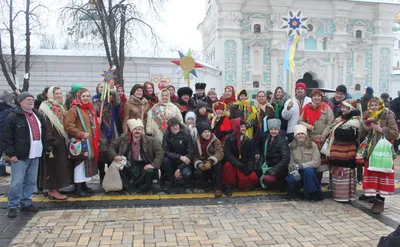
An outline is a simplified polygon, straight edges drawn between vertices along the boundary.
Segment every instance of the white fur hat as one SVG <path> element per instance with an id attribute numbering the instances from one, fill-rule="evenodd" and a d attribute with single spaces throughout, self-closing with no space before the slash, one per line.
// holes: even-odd
<path id="1" fill-rule="evenodd" d="M 144 128 L 144 127 L 143 123 L 141 119 L 129 119 L 127 122 L 128 128 L 129 126 L 130 131 L 134 131 L 132 130 L 138 127 L 140 127 Z"/>
<path id="2" fill-rule="evenodd" d="M 303 133 L 307 136 L 308 135 L 307 130 L 307 128 L 303 125 L 298 124 L 298 125 L 295 126 L 294 131 L 294 136 L 297 136 L 297 134 L 302 133 Z"/>

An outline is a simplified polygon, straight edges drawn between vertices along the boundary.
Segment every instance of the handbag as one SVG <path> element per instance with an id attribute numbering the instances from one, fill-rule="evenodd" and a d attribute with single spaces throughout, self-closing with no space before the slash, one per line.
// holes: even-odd
<path id="1" fill-rule="evenodd" d="M 394 172 L 393 168 L 393 164 L 392 145 L 383 135 L 382 137 L 379 141 L 375 146 L 369 158 L 369 165 L 368 169 L 369 171 L 373 171 L 387 173 L 392 173 Z"/>
<path id="2" fill-rule="evenodd" d="M 90 146 L 90 142 L 88 138 L 84 138 L 80 139 L 80 138 L 71 137 L 68 141 L 68 158 L 72 160 L 81 161 L 87 160 L 91 155 Z M 87 133 L 87 131 L 85 123 L 82 116 L 81 112 L 78 107 L 75 107 L 77 111 L 81 123 L 83 127 L 85 132 Z"/>

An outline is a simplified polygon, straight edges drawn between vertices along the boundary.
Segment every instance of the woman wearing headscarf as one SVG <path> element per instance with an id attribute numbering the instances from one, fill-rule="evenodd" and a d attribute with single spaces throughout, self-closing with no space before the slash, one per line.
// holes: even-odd
<path id="1" fill-rule="evenodd" d="M 282 87 L 277 87 L 275 90 L 274 96 L 273 97 L 271 103 L 274 108 L 274 118 L 282 120 L 281 121 L 281 130 L 280 134 L 286 137 L 288 125 L 288 120 L 285 120 L 282 116 L 282 112 L 284 108 L 284 105 L 286 101 L 288 98 L 287 94 L 284 91 Z"/>
<path id="2" fill-rule="evenodd" d="M 119 84 L 118 84 L 114 86 L 117 88 L 117 92 L 118 96 L 120 99 L 120 103 L 116 108 L 116 117 L 115 122 L 117 127 L 118 133 L 120 136 L 123 132 L 122 124 L 123 120 L 123 115 L 124 107 L 127 101 L 127 100 L 123 86 Z"/>
<path id="3" fill-rule="evenodd" d="M 149 106 L 150 104 L 150 108 L 154 106 L 159 100 L 156 94 L 155 93 L 154 84 L 148 81 L 146 81 L 143 86 L 144 88 L 144 96 L 148 101 Z"/>
<path id="4" fill-rule="evenodd" d="M 179 108 L 183 118 L 185 118 L 186 113 L 190 111 L 194 111 L 196 108 L 196 103 L 192 98 L 193 90 L 189 87 L 183 87 L 178 89 L 178 101 L 175 105 Z"/>
<path id="5" fill-rule="evenodd" d="M 365 149 L 365 162 L 363 184 L 364 196 L 376 196 L 376 199 L 371 209 L 372 213 L 382 213 L 384 210 L 384 204 L 385 198 L 394 195 L 395 191 L 395 176 L 394 172 L 390 173 L 386 173 L 375 171 L 368 171 L 369 164 L 369 158 L 376 145 L 382 138 L 386 138 L 389 142 L 397 139 L 399 132 L 395 119 L 395 116 L 393 112 L 386 108 L 383 100 L 377 97 L 373 97 L 368 104 L 368 109 L 364 114 L 363 121 L 361 122 L 360 139 L 364 141 L 365 137 L 368 143 Z"/>
<path id="6" fill-rule="evenodd" d="M 245 121 L 247 130 L 246 131 L 246 136 L 251 139 L 255 138 L 254 137 L 254 128 L 256 127 L 257 123 L 257 110 L 255 106 L 253 105 L 248 97 L 247 91 L 244 89 L 238 93 L 237 99 L 233 105 L 230 110 L 230 117 L 231 119 L 240 118 Z"/>
<path id="7" fill-rule="evenodd" d="M 341 111 L 341 116 L 336 119 L 331 129 L 327 141 L 327 147 L 325 147 L 320 151 L 329 156 L 331 167 L 331 172 L 332 176 L 331 183 L 332 194 L 335 201 L 342 202 L 348 202 L 356 199 L 356 187 L 355 162 L 356 152 L 360 126 L 360 111 L 357 109 L 361 108 L 356 100 L 347 100 L 342 102 Z"/>
<path id="8" fill-rule="evenodd" d="M 183 124 L 183 119 L 180 111 L 177 106 L 170 102 L 170 95 L 168 89 L 164 88 L 160 93 L 160 101 L 156 104 L 148 111 L 147 116 L 146 134 L 150 134 L 161 143 L 164 135 L 166 132 L 168 127 L 167 123 L 169 119 L 177 118 L 180 123 Z"/>
<path id="9" fill-rule="evenodd" d="M 141 119 L 145 127 L 147 123 L 147 113 L 150 109 L 151 108 L 146 98 L 144 98 L 144 90 L 143 86 L 139 84 L 135 84 L 132 88 L 130 94 L 130 98 L 125 105 L 124 109 L 123 128 L 124 133 L 128 133 L 127 121 L 130 119 Z"/>
<path id="10" fill-rule="evenodd" d="M 213 107 L 214 116 L 211 121 L 211 126 L 213 134 L 220 140 L 222 144 L 224 144 L 226 136 L 232 132 L 232 128 L 230 119 L 229 118 L 229 111 L 226 111 L 226 104 L 222 102 L 217 102 L 213 104 L 212 109 Z"/>
<path id="11" fill-rule="evenodd" d="M 175 104 L 175 102 L 176 104 L 178 100 L 178 96 L 175 94 L 175 90 L 176 91 L 174 86 L 173 85 L 169 85 L 165 88 L 167 88 L 170 94 L 170 102 Z"/>
<path id="12" fill-rule="evenodd" d="M 320 151 L 325 142 L 329 134 L 331 128 L 334 121 L 334 115 L 332 110 L 328 103 L 322 101 L 324 94 L 319 90 L 313 90 L 310 95 L 312 102 L 305 105 L 300 118 L 299 123 L 307 128 L 309 134 L 309 138 L 317 145 Z M 329 170 L 329 161 L 325 155 L 321 153 L 321 163 L 318 167 L 317 171 L 319 180 L 321 183 L 323 172 Z"/>
<path id="13" fill-rule="evenodd" d="M 207 93 L 206 101 L 208 105 L 208 109 L 211 113 L 212 111 L 212 105 L 215 103 L 219 101 L 219 99 L 218 99 L 216 91 L 214 89 L 210 89 Z"/>
<path id="14" fill-rule="evenodd" d="M 226 110 L 229 111 L 231 107 L 236 100 L 235 89 L 234 87 L 229 85 L 224 88 L 224 92 L 223 97 L 222 95 L 220 99 L 226 106 Z"/>
<path id="15" fill-rule="evenodd" d="M 89 91 L 83 87 L 76 94 L 76 98 L 72 101 L 72 105 L 65 116 L 64 123 L 64 128 L 67 133 L 69 138 L 82 139 L 87 139 L 88 145 L 88 156 L 86 160 L 74 162 L 74 171 L 75 195 L 83 197 L 90 196 L 91 189 L 86 186 L 86 182 L 92 180 L 90 179 L 98 173 L 97 163 L 99 158 L 100 127 L 97 114 L 96 113 L 92 103 Z M 81 122 L 80 115 L 82 116 L 83 122 Z"/>
<path id="16" fill-rule="evenodd" d="M 44 141 L 45 152 L 42 158 L 42 162 L 40 163 L 39 176 L 39 187 L 43 189 L 49 189 L 48 196 L 50 199 L 61 200 L 67 199 L 67 196 L 60 194 L 59 189 L 69 185 L 69 162 L 67 158 L 67 147 L 68 135 L 64 128 L 64 119 L 67 112 L 64 105 L 64 101 L 61 89 L 53 86 L 48 89 L 47 96 L 47 100 L 42 102 L 39 108 L 39 110 L 44 117 L 45 123 L 46 137 Z"/>
<path id="17" fill-rule="evenodd" d="M 101 100 L 101 96 L 103 89 L 104 83 L 99 83 L 96 89 L 96 94 L 92 98 L 93 102 L 93 106 L 96 112 L 97 116 L 102 117 L 99 119 L 100 125 L 100 136 L 99 157 L 98 166 L 100 178 L 100 184 L 102 184 L 105 174 L 105 164 L 111 164 L 107 152 L 108 145 L 119 137 L 116 124 L 116 120 L 118 117 L 118 113 L 116 110 L 120 103 L 120 99 L 114 86 L 114 82 L 110 82 L 110 99 Z M 100 108 L 103 103 L 103 109 Z"/>
<path id="18" fill-rule="evenodd" d="M 260 90 L 257 94 L 257 98 L 254 104 L 257 110 L 257 126 L 255 136 L 256 134 L 255 141 L 256 145 L 259 145 L 259 142 L 265 143 L 267 136 L 267 121 L 269 116 L 274 113 L 274 108 L 267 100 L 267 96 L 265 92 Z"/>

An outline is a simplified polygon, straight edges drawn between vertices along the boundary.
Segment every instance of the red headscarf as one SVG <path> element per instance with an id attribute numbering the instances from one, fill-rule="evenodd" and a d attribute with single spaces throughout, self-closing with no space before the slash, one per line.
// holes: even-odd
<path id="1" fill-rule="evenodd" d="M 316 95 L 320 95 L 321 97 L 321 103 L 317 106 L 311 102 L 308 104 L 304 106 L 302 113 L 302 120 L 313 126 L 315 125 L 315 121 L 316 121 L 320 118 L 322 111 L 324 111 L 329 107 L 330 107 L 326 102 L 322 101 L 323 96 L 323 92 L 319 90 L 313 90 L 311 94 L 311 98 Z"/>
<path id="2" fill-rule="evenodd" d="M 226 98 L 223 96 L 221 96 L 220 100 L 226 104 L 227 105 L 236 101 L 235 90 L 235 88 L 234 87 L 229 85 L 230 86 L 226 86 L 225 89 L 228 88 L 230 88 L 232 92 L 232 96 L 230 98 Z"/>
<path id="3" fill-rule="evenodd" d="M 99 159 L 99 151 L 100 131 L 100 126 L 98 120 L 98 118 L 96 112 L 93 107 L 92 102 L 86 103 L 88 104 L 83 104 L 81 100 L 81 95 L 86 92 L 90 92 L 87 89 L 83 88 L 77 92 L 76 97 L 72 102 L 72 106 L 76 106 L 82 109 L 89 117 L 92 130 L 92 139 L 91 144 L 93 148 L 95 162 L 97 163 Z M 82 125 L 84 124 L 83 122 Z"/>

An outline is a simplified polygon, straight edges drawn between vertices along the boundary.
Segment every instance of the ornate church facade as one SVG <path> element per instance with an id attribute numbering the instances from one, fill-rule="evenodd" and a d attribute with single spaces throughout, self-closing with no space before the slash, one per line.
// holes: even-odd
<path id="1" fill-rule="evenodd" d="M 301 0 L 297 1 L 289 0 L 206 0 L 207 13 L 205 18 L 198 28 L 203 38 L 203 59 L 209 64 L 219 69 L 222 73 L 222 80 L 225 85 L 232 85 L 238 89 L 245 88 L 254 96 L 258 90 L 274 90 L 278 85 L 290 91 L 289 74 L 284 69 L 284 57 L 287 40 L 287 32 L 281 28 L 283 23 L 281 18 L 286 16 L 289 10 L 297 11 L 302 10 L 303 16 L 308 18 L 307 22 L 308 30 L 303 32 L 297 46 L 295 64 L 294 81 L 305 77 L 309 87 L 315 87 L 335 89 L 337 85 L 342 84 L 346 85 L 351 93 L 355 94 L 364 93 L 366 87 L 370 86 L 378 93 L 389 92 L 392 69 L 392 60 L 395 37 L 393 31 L 400 8 L 400 1 L 320 0 Z"/>

